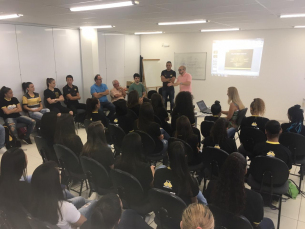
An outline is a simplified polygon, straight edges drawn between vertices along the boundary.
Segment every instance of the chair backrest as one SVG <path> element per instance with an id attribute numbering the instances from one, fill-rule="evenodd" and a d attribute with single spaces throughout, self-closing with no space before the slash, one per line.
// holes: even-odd
<path id="1" fill-rule="evenodd" d="M 162 96 L 163 87 L 161 87 L 158 89 L 158 93 Z"/>
<path id="2" fill-rule="evenodd" d="M 283 145 L 287 147 L 292 153 L 292 158 L 295 162 L 297 156 L 305 156 L 305 136 L 295 133 L 285 132 L 280 135 L 279 142 Z"/>
<path id="3" fill-rule="evenodd" d="M 47 142 L 43 137 L 39 136 L 35 136 L 34 138 L 36 145 L 38 151 L 42 158 L 43 162 L 44 163 L 51 160 L 57 162 L 58 164 L 58 159 L 56 155 L 55 151 L 53 147 L 53 144 Z"/>
<path id="4" fill-rule="evenodd" d="M 259 143 L 264 142 L 267 140 L 266 137 L 265 133 L 264 133 L 260 130 L 258 128 L 250 127 L 242 127 L 240 135 L 240 141 L 243 145 L 246 151 L 252 152 L 255 145 Z"/>
<path id="5" fill-rule="evenodd" d="M 87 134 L 88 130 L 89 125 L 93 122 L 91 120 L 87 119 L 84 120 L 84 124 L 86 132 Z"/>
<path id="6" fill-rule="evenodd" d="M 182 214 L 184 210 L 187 206 L 183 200 L 179 197 L 174 194 L 160 189 L 154 188 L 149 190 L 148 195 L 149 193 L 149 200 L 156 217 L 160 222 L 162 226 L 161 228 L 179 228 L 180 223 L 182 216 Z"/>
<path id="7" fill-rule="evenodd" d="M 187 152 L 185 152 L 188 158 L 188 162 L 191 162 L 193 160 L 193 156 L 194 154 L 193 150 L 189 144 L 183 140 L 178 138 L 172 137 L 171 137 L 168 142 L 170 146 L 171 144 L 172 143 L 178 141 L 183 143 L 184 145 L 185 151 Z"/>
<path id="8" fill-rule="evenodd" d="M 120 150 L 122 146 L 122 142 L 126 134 L 122 128 L 115 124 L 109 124 L 108 128 L 110 136 L 116 150 L 120 151 Z"/>
<path id="9" fill-rule="evenodd" d="M 202 123 L 201 121 L 201 126 L 200 131 L 201 129 L 201 134 L 205 137 L 206 137 L 210 136 L 210 132 L 212 127 L 213 127 L 214 123 L 213 121 L 203 121 Z"/>
<path id="10" fill-rule="evenodd" d="M 112 180 L 114 186 L 117 190 L 121 199 L 127 202 L 128 205 L 132 204 L 136 204 L 140 202 L 144 197 L 144 192 L 142 187 L 140 183 L 135 177 L 128 173 L 118 169 L 114 169 L 110 171 L 110 176 Z"/>
<path id="11" fill-rule="evenodd" d="M 229 155 L 229 154 L 222 150 L 214 147 L 207 147 L 202 149 L 202 157 L 203 163 L 207 169 L 209 169 L 211 173 L 211 175 L 216 176 L 218 176 L 222 166 Z"/>
<path id="12" fill-rule="evenodd" d="M 150 90 L 147 95 L 148 99 L 151 99 L 152 95 L 156 93 L 159 93 L 155 90 Z"/>
<path id="13" fill-rule="evenodd" d="M 79 173 L 80 171 L 81 166 L 80 162 L 78 158 L 74 153 L 73 151 L 72 151 L 68 148 L 62 145 L 58 144 L 54 144 L 54 149 L 60 163 L 62 167 L 66 171 L 68 176 L 72 173 Z"/>
<path id="14" fill-rule="evenodd" d="M 246 115 L 248 108 L 243 108 L 245 109 L 240 110 L 238 113 L 237 117 L 236 122 L 235 122 L 237 126 L 240 126 L 243 119 Z"/>
<path id="15" fill-rule="evenodd" d="M 156 115 L 154 115 L 154 122 L 158 123 L 160 126 L 161 127 L 162 126 L 162 122 L 158 116 Z"/>
<path id="16" fill-rule="evenodd" d="M 289 169 L 285 162 L 279 159 L 274 157 L 264 156 L 256 156 L 251 162 L 250 168 L 250 172 L 253 178 L 256 182 L 265 184 L 266 185 L 280 186 L 284 184 L 288 179 L 289 175 Z"/>
<path id="17" fill-rule="evenodd" d="M 100 193 L 99 190 L 102 189 L 106 189 L 110 188 L 112 184 L 108 173 L 104 166 L 95 160 L 91 158 L 85 156 L 81 156 L 80 159 L 84 172 L 86 175 L 92 192 L 96 192 Z"/>
<path id="18" fill-rule="evenodd" d="M 127 116 L 133 119 L 134 121 L 138 119 L 138 116 L 137 115 L 133 110 L 129 109 L 127 111 Z"/>
<path id="19" fill-rule="evenodd" d="M 233 214 L 212 204 L 209 204 L 209 207 L 213 215 L 215 222 L 215 228 L 237 229 L 253 229 L 253 228 L 250 222 L 243 216 L 236 216 Z"/>
<path id="20" fill-rule="evenodd" d="M 137 130 L 134 132 L 138 133 L 141 137 L 141 139 L 143 147 L 143 151 L 146 157 L 147 156 L 154 154 L 155 150 L 156 147 L 155 142 L 151 136 L 145 132 L 140 130 Z"/>

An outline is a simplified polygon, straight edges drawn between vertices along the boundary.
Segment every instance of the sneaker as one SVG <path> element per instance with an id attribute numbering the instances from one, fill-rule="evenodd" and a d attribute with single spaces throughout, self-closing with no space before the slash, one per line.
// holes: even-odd
<path id="1" fill-rule="evenodd" d="M 7 150 L 5 146 L 0 149 L 0 154 L 4 154 Z"/>
<path id="2" fill-rule="evenodd" d="M 32 144 L 31 140 L 29 139 L 31 138 L 26 138 L 22 139 L 23 142 L 27 144 Z"/>

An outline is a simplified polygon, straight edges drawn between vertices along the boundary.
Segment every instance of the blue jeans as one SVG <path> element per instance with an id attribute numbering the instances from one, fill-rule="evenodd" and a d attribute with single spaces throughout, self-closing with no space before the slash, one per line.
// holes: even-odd
<path id="1" fill-rule="evenodd" d="M 174 97 L 175 91 L 173 86 L 169 87 L 165 86 L 167 87 L 162 87 L 162 95 L 165 107 L 167 107 L 167 97 L 169 96 L 170 105 L 170 109 L 172 110 L 174 106 Z"/>
<path id="2" fill-rule="evenodd" d="M 19 139 L 18 134 L 16 127 L 16 124 L 19 123 L 25 123 L 27 126 L 27 132 L 25 138 L 29 138 L 30 134 L 31 134 L 35 127 L 36 122 L 35 120 L 30 118 L 26 116 L 21 116 L 17 118 L 7 118 L 5 121 L 7 124 L 12 134 L 18 139 Z"/>
<path id="3" fill-rule="evenodd" d="M 5 145 L 5 129 L 1 124 L 0 126 L 0 149 L 4 147 Z"/>
<path id="4" fill-rule="evenodd" d="M 236 132 L 236 128 L 232 127 L 227 130 L 228 136 L 230 138 L 234 138 Z"/>
<path id="5" fill-rule="evenodd" d="M 163 144 L 163 148 L 161 152 L 160 153 L 164 156 L 163 160 L 163 164 L 166 165 L 168 164 L 168 158 L 167 153 L 168 145 L 168 141 L 163 139 L 162 142 Z"/>
<path id="6" fill-rule="evenodd" d="M 100 102 L 100 110 L 103 111 L 103 108 L 107 108 L 109 111 L 109 113 L 107 117 L 112 121 L 116 109 L 114 104 L 108 101 L 106 102 Z"/>
<path id="7" fill-rule="evenodd" d="M 165 135 L 164 136 L 164 139 L 168 141 L 170 137 L 170 136 L 163 128 L 159 129 L 161 130 L 161 134 Z"/>
<path id="8" fill-rule="evenodd" d="M 50 112 L 51 111 L 47 108 L 43 108 L 42 110 L 38 112 L 34 112 L 30 111 L 28 112 L 30 117 L 36 120 L 41 120 L 42 117 L 44 113 Z"/>
<path id="9" fill-rule="evenodd" d="M 199 203 L 206 205 L 208 205 L 206 198 L 204 197 L 201 191 L 200 190 L 197 196 L 197 199 Z"/>

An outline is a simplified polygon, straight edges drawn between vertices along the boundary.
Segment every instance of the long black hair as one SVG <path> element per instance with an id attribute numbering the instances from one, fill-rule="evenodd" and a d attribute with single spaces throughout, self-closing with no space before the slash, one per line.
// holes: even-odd
<path id="1" fill-rule="evenodd" d="M 177 181 L 178 187 L 178 191 L 177 195 L 183 195 L 194 196 L 198 194 L 196 193 L 192 193 L 191 186 L 192 179 L 190 175 L 190 173 L 187 162 L 187 157 L 186 155 L 184 146 L 182 142 L 177 141 L 170 144 L 168 151 L 169 160 L 171 169 L 174 175 L 174 179 Z"/>
<path id="2" fill-rule="evenodd" d="M 163 101 L 163 99 L 161 95 L 157 93 L 154 93 L 151 98 L 151 103 L 155 112 L 157 112 L 155 111 L 159 108 L 165 108 Z"/>
<path id="3" fill-rule="evenodd" d="M 176 130 L 175 137 L 183 140 L 186 141 L 194 134 L 191 124 L 189 120 L 186 116 L 183 115 L 179 117 L 176 122 Z"/>
<path id="4" fill-rule="evenodd" d="M 115 165 L 115 167 L 120 169 L 129 173 L 133 173 L 136 169 L 137 162 L 141 161 L 142 150 L 142 146 L 141 137 L 138 133 L 133 132 L 128 134 L 124 137 L 122 144 L 121 151 L 122 154 L 118 161 Z"/>
<path id="5" fill-rule="evenodd" d="M 140 108 L 138 122 L 137 120 L 138 127 L 140 130 L 147 131 L 147 130 L 152 122 L 154 122 L 154 111 L 152 106 L 151 103 L 147 102 L 146 102 L 142 104 Z"/>
<path id="6" fill-rule="evenodd" d="M 219 118 L 215 123 L 211 129 L 210 134 L 210 135 L 214 143 L 217 144 L 223 143 L 228 137 L 227 130 L 229 123 L 225 118 Z"/>
<path id="7" fill-rule="evenodd" d="M 99 102 L 97 98 L 88 98 L 86 101 L 86 107 L 87 113 L 86 111 L 87 116 L 86 114 L 86 119 L 91 119 L 92 115 L 92 113 L 96 108 L 96 106 L 98 103 Z"/>
<path id="8" fill-rule="evenodd" d="M 216 100 L 215 102 L 211 107 L 211 111 L 213 115 L 219 115 L 221 112 L 221 107 L 220 102 Z"/>
<path id="9" fill-rule="evenodd" d="M 73 116 L 72 116 L 69 114 L 62 114 L 61 116 L 57 118 L 57 122 L 55 132 L 54 141 L 57 145 L 58 144 L 66 145 L 67 142 L 69 142 L 75 137 L 76 133 Z"/>
<path id="10" fill-rule="evenodd" d="M 128 99 L 127 104 L 128 108 L 131 108 L 136 106 L 139 105 L 139 95 L 137 91 L 135 90 L 134 90 L 128 93 Z"/>
<path id="11" fill-rule="evenodd" d="M 60 175 L 59 170 L 55 162 L 49 161 L 37 167 L 34 172 L 32 176 L 31 184 L 32 190 L 32 196 L 31 214 L 35 217 L 43 221 L 48 222 L 52 224 L 57 224 L 60 218 L 62 219 L 62 214 L 60 210 L 62 204 L 65 199 L 61 186 L 60 181 Z"/>
<path id="12" fill-rule="evenodd" d="M 293 132 L 300 133 L 303 127 L 304 116 L 304 112 L 300 105 L 296 105 L 294 106 L 289 108 L 288 111 L 289 120 L 291 121 L 291 126 L 288 128 L 287 129 L 288 132 Z"/>
<path id="13" fill-rule="evenodd" d="M 4 86 L 3 86 L 0 91 L 0 98 L 3 98 L 1 99 L 5 98 L 5 94 L 7 94 L 11 89 L 11 88 Z"/>
<path id="14" fill-rule="evenodd" d="M 191 121 L 194 117 L 194 110 L 193 101 L 193 97 L 191 93 L 186 91 L 182 91 L 177 94 L 175 101 L 175 105 L 173 110 L 172 117 L 176 116 L 177 115 L 179 116 L 184 115 L 188 117 Z"/>
<path id="15" fill-rule="evenodd" d="M 245 157 L 241 154 L 237 152 L 233 152 L 235 153 L 230 154 L 223 165 L 218 179 L 215 187 L 211 196 L 213 204 L 219 207 L 236 215 L 240 215 L 243 210 L 244 210 L 246 202 L 246 198 L 244 182 L 244 178 L 246 171 L 246 167 L 247 165 Z"/>
<path id="16" fill-rule="evenodd" d="M 86 156 L 91 157 L 91 153 L 100 148 L 100 147 L 107 146 L 107 143 L 105 134 L 105 130 L 104 125 L 99 121 L 95 121 L 97 122 L 93 122 L 89 125 L 87 135 L 87 141 L 84 146 L 81 154 Z"/>
<path id="17" fill-rule="evenodd" d="M 34 83 L 30 82 L 25 82 L 23 83 L 22 84 L 22 88 L 25 94 L 26 92 L 27 94 L 27 87 L 28 89 L 30 85 Z"/>

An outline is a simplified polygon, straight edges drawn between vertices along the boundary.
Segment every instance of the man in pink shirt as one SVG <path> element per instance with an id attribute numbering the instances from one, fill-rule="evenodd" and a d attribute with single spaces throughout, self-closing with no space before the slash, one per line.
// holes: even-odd
<path id="1" fill-rule="evenodd" d="M 180 66 L 178 70 L 180 75 L 178 77 L 176 83 L 168 83 L 168 86 L 176 86 L 180 85 L 180 91 L 187 91 L 191 93 L 192 93 L 191 85 L 192 77 L 189 73 L 186 72 L 186 67 L 184 66 Z"/>
<path id="2" fill-rule="evenodd" d="M 125 89 L 121 87 L 118 81 L 119 80 L 115 80 L 112 82 L 114 87 L 110 90 L 110 95 L 112 103 L 120 99 L 125 99 L 126 93 Z"/>

